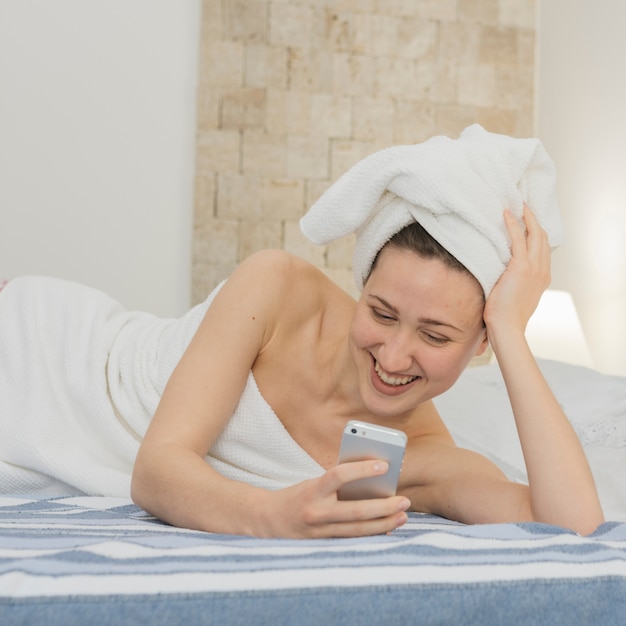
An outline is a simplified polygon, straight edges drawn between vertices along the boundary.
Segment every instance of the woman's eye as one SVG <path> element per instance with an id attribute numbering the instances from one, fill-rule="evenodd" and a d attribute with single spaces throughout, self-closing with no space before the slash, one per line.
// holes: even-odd
<path id="1" fill-rule="evenodd" d="M 373 316 L 377 319 L 378 319 L 382 321 L 392 321 L 395 319 L 393 316 L 389 315 L 382 311 L 376 309 L 372 309 Z"/>
<path id="2" fill-rule="evenodd" d="M 449 338 L 436 335 L 435 335 L 425 332 L 424 335 L 429 342 L 434 344 L 437 345 L 444 345 L 449 342 Z"/>

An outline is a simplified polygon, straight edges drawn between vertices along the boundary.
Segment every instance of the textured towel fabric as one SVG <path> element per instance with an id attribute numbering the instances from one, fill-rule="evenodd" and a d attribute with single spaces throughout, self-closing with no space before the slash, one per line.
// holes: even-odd
<path id="1" fill-rule="evenodd" d="M 439 136 L 420 144 L 393 147 L 376 152 L 358 163 L 333 184 L 310 209 L 300 222 L 303 233 L 316 244 L 324 244 L 354 232 L 356 236 L 353 265 L 357 287 L 362 289 L 376 255 L 387 241 L 407 224 L 417 221 L 476 277 L 487 296 L 505 269 L 511 255 L 509 238 L 503 221 L 503 212 L 507 207 L 521 220 L 524 202 L 530 207 L 548 234 L 550 245 L 554 248 L 562 243 L 562 228 L 556 197 L 554 164 L 538 139 L 519 139 L 488 132 L 477 124 L 467 128 L 457 140 Z"/>
<path id="2" fill-rule="evenodd" d="M 27 493 L 48 496 L 71 495 L 78 493 L 128 497 L 133 464 L 138 448 L 171 373 L 181 357 L 218 289 L 180 319 L 160 319 L 150 314 L 127 311 L 119 303 L 100 292 L 75 283 L 43 277 L 23 277 L 12 280 L 0 293 L 0 493 Z M 251 374 L 243 396 L 225 432 L 211 449 L 207 461 L 226 476 L 272 490 L 322 473 L 321 467 L 294 441 L 262 397 Z"/>
<path id="3" fill-rule="evenodd" d="M 323 474 L 325 470 L 295 442 L 261 394 L 253 375 L 250 372 L 246 385 L 234 414 L 226 426 L 222 434 L 212 447 L 207 458 L 208 463 L 226 477 L 260 487 L 273 490 L 286 487 Z"/>

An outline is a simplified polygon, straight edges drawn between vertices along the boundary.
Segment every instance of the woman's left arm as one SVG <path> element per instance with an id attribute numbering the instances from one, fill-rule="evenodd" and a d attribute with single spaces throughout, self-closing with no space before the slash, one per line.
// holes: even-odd
<path id="1" fill-rule="evenodd" d="M 505 212 L 505 221 L 512 243 L 512 258 L 506 270 L 487 299 L 484 316 L 490 342 L 500 366 L 509 396 L 526 464 L 529 483 L 528 495 L 531 514 L 535 520 L 570 528 L 584 534 L 591 532 L 604 520 L 593 477 L 580 442 L 543 376 L 525 338 L 526 325 L 550 279 L 550 250 L 546 235 L 529 209 L 524 210 L 525 233 L 519 223 L 509 212 Z"/>

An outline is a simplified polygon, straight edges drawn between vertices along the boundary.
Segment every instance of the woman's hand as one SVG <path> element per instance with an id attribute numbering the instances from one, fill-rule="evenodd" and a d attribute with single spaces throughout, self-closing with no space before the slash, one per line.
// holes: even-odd
<path id="1" fill-rule="evenodd" d="M 336 492 L 345 484 L 358 479 L 384 474 L 388 469 L 387 462 L 367 460 L 340 464 L 332 468 L 319 478 L 311 479 L 290 487 L 268 494 L 267 520 L 270 526 L 265 533 L 271 536 L 302 538 L 349 537 L 383 534 L 390 532 L 407 522 L 406 512 L 411 502 L 403 496 L 355 501 L 339 501 Z"/>
<path id="2" fill-rule="evenodd" d="M 511 248 L 512 256 L 507 268 L 495 286 L 487 300 L 484 313 L 484 321 L 490 333 L 505 327 L 507 332 L 514 330 L 524 332 L 529 319 L 536 308 L 543 293 L 550 283 L 550 248 L 546 234 L 539 224 L 531 210 L 525 206 L 523 216 L 526 232 L 508 209 L 504 214 L 505 224 L 511 240 Z"/>

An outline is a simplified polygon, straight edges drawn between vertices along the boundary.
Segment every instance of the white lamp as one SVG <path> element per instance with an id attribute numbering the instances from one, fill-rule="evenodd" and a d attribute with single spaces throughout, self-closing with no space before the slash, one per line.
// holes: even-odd
<path id="1" fill-rule="evenodd" d="M 533 353 L 536 357 L 560 361 L 593 368 L 593 361 L 571 294 L 565 291 L 553 290 L 547 290 L 543 295 L 535 312 L 528 322 L 526 333 L 526 337 Z"/>
<path id="2" fill-rule="evenodd" d="M 594 368 L 594 364 L 591 355 L 571 294 L 565 291 L 553 290 L 545 290 L 536 310 L 529 320 L 525 334 L 530 347 L 535 357 L 559 361 Z M 495 363 L 495 355 L 491 355 L 491 361 Z"/>

